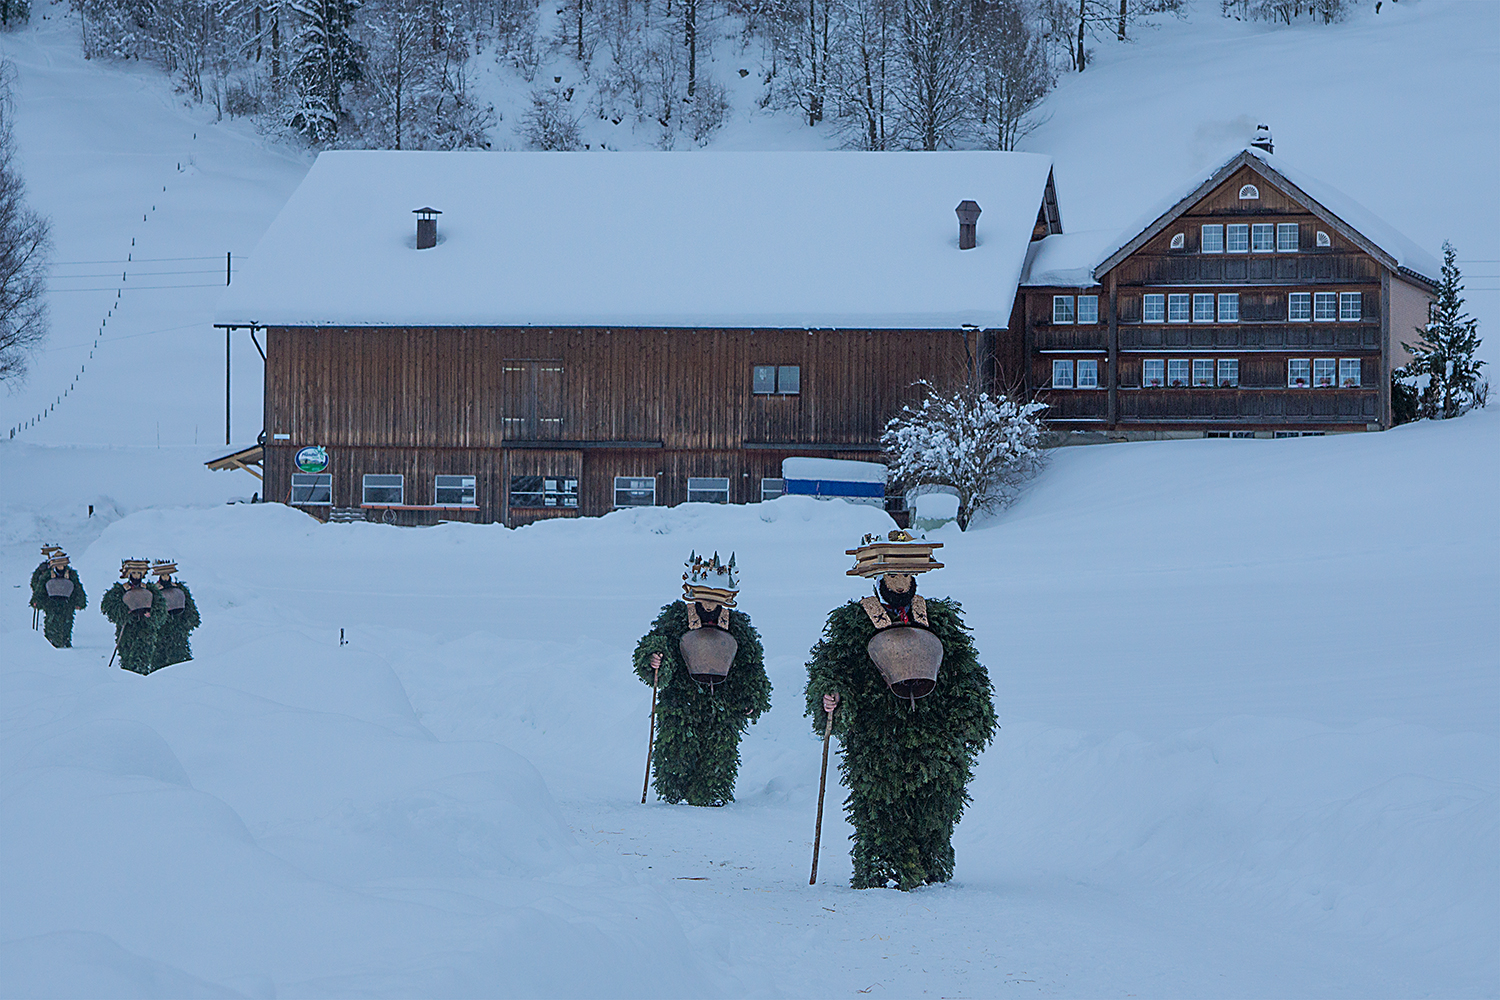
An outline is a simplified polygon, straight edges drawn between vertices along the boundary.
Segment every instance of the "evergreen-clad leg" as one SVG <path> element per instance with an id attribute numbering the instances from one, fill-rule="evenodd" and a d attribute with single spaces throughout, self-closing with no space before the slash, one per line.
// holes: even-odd
<path id="1" fill-rule="evenodd" d="M 55 648 L 71 648 L 71 638 L 75 614 L 74 609 L 70 606 L 65 606 L 59 609 L 44 608 L 44 636 Z M 62 601 L 52 601 L 56 604 L 62 604 Z"/>

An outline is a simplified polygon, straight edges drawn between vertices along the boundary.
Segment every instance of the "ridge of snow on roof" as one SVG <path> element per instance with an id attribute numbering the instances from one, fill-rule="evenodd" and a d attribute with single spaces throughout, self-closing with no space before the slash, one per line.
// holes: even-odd
<path id="1" fill-rule="evenodd" d="M 901 153 L 535 153 L 338 151 L 323 153 L 264 236 L 244 272 L 219 300 L 216 323 L 284 326 L 531 326 L 807 328 L 1004 328 L 1052 163 L 1045 155 L 993 152 Z M 981 204 L 977 249 L 959 252 L 955 206 L 966 198 Z M 416 251 L 413 209 L 427 204 L 441 210 L 438 247 Z"/>
<path id="2" fill-rule="evenodd" d="M 1098 263 L 1105 259 L 1115 246 L 1116 230 L 1109 229 L 1084 231 L 1050 235 L 1030 245 L 1020 283 L 1024 286 L 1070 287 L 1088 288 L 1099 285 L 1093 273 Z"/>

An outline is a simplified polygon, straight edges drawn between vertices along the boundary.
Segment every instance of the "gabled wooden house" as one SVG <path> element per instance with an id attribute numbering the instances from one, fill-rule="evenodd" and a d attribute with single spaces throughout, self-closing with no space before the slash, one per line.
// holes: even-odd
<path id="1" fill-rule="evenodd" d="M 1032 245 L 1000 363 L 1002 375 L 1043 394 L 1054 426 L 1089 440 L 1192 436 L 1279 436 L 1386 428 L 1391 425 L 1390 372 L 1407 359 L 1399 344 L 1425 322 L 1440 276 L 1437 261 L 1345 195 L 1296 171 L 1263 149 L 1251 147 L 1195 181 L 1140 229 L 1108 243 L 1088 234 L 1050 235 Z"/>

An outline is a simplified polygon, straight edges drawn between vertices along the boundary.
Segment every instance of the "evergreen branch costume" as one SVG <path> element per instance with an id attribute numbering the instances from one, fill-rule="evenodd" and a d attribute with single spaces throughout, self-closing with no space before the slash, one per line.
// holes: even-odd
<path id="1" fill-rule="evenodd" d="M 159 587 L 155 583 L 144 582 L 144 574 L 149 564 L 144 560 L 128 560 L 122 570 L 122 577 L 127 577 L 113 586 L 101 601 L 100 610 L 115 625 L 121 668 L 144 675 L 151 673 L 158 628 L 166 616 L 165 600 Z M 144 589 L 153 597 L 149 608 L 133 612 L 125 603 L 126 592 Z"/>
<path id="2" fill-rule="evenodd" d="M 45 617 L 44 635 L 55 648 L 70 648 L 75 613 L 87 606 L 86 596 L 77 573 L 68 563 L 66 555 L 59 549 L 49 546 L 43 552 L 49 557 L 36 568 L 31 578 L 31 607 L 40 609 Z M 48 580 L 68 580 L 72 585 L 71 592 L 65 596 L 53 596 L 48 593 Z"/>
<path id="3" fill-rule="evenodd" d="M 770 709 L 771 684 L 764 668 L 762 643 L 748 616 L 723 604 L 711 606 L 696 602 L 675 602 L 664 607 L 634 651 L 634 671 L 645 684 L 652 685 L 651 655 L 660 652 L 662 660 L 658 677 L 657 730 L 652 753 L 655 768 L 654 787 L 659 797 L 673 804 L 682 802 L 702 806 L 720 806 L 732 801 L 739 762 L 739 741 L 747 727 Z M 724 618 L 737 645 L 731 667 L 724 679 L 709 683 L 692 679 L 679 644 L 696 620 L 699 627 L 710 628 Z"/>
<path id="4" fill-rule="evenodd" d="M 176 569 L 175 564 L 159 564 L 152 569 L 159 577 L 158 585 L 162 591 L 166 612 L 159 624 L 151 665 L 152 671 L 193 659 L 188 634 L 201 624 L 201 619 L 188 587 L 179 580 L 173 580 L 169 574 Z M 175 607 L 173 589 L 181 591 L 182 607 Z M 161 572 L 168 568 L 166 575 Z"/>
<path id="5" fill-rule="evenodd" d="M 832 722 L 842 750 L 839 769 L 849 793 L 845 801 L 846 814 L 854 827 L 853 888 L 884 887 L 893 881 L 902 891 L 951 879 L 955 867 L 951 835 L 969 799 L 967 789 L 977 757 L 993 738 L 996 726 L 992 684 L 963 621 L 961 605 L 948 599 L 926 600 L 916 596 L 913 577 L 909 604 L 879 587 L 876 598 L 848 602 L 830 613 L 821 640 L 812 648 L 806 690 L 806 712 L 821 738 L 827 719 L 821 698 L 836 691 L 841 697 Z M 866 648 L 881 621 L 928 630 L 941 641 L 943 653 L 935 687 L 923 697 L 897 696 L 871 660 Z"/>

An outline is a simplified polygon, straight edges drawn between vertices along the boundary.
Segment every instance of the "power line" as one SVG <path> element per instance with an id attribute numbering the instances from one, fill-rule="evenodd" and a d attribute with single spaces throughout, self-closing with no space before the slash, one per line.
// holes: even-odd
<path id="1" fill-rule="evenodd" d="M 211 283 L 147 286 L 124 284 L 116 286 L 85 288 L 55 289 L 49 290 L 57 292 L 86 292 L 116 290 L 130 290 L 135 291 L 148 290 L 198 288 L 215 287 L 226 287 L 225 283 L 213 282 Z"/>
<path id="2" fill-rule="evenodd" d="M 218 260 L 223 259 L 222 255 L 215 254 L 207 256 L 161 258 L 110 259 L 71 261 L 53 261 L 50 266 L 57 266 L 91 264 L 157 262 L 173 262 L 203 260 Z M 246 260 L 251 259 L 246 256 L 241 258 Z"/>
<path id="3" fill-rule="evenodd" d="M 139 276 L 155 276 L 214 273 L 223 273 L 222 268 L 212 268 L 208 269 L 198 269 L 156 272 L 136 272 L 132 271 L 127 273 L 135 273 Z M 112 277 L 114 273 L 122 273 L 111 271 L 80 274 L 60 275 L 54 275 L 52 280 L 65 280 L 104 277 Z"/>

